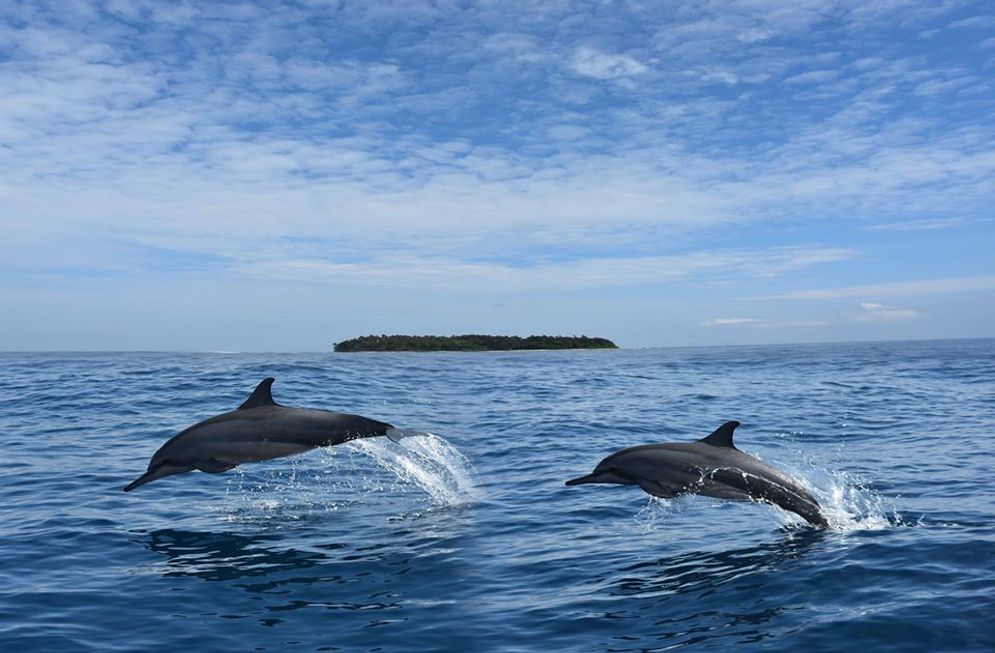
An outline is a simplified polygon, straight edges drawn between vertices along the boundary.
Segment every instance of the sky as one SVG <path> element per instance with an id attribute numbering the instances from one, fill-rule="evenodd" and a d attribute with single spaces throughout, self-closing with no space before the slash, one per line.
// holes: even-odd
<path id="1" fill-rule="evenodd" d="M 267 1 L 243 2 L 4 0 L 0 13 L 0 350 L 329 351 L 334 342 L 366 334 L 548 334 L 606 336 L 625 348 L 995 336 L 995 6 L 984 1 L 753 0 L 630 2 Z"/>

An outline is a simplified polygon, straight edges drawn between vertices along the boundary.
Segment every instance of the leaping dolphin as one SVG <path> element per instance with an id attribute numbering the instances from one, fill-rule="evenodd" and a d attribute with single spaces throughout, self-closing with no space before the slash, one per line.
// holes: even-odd
<path id="1" fill-rule="evenodd" d="M 275 378 L 265 378 L 256 388 L 247 400 L 236 410 L 212 417 L 189 427 L 167 441 L 153 456 L 144 474 L 123 488 L 125 493 L 153 480 L 198 469 L 210 473 L 225 472 L 243 463 L 267 460 L 297 454 L 319 447 L 336 445 L 358 438 L 385 436 L 395 441 L 411 435 L 425 435 L 421 432 L 395 428 L 390 424 L 360 416 L 323 410 L 290 407 L 278 404 L 272 399 L 271 388 Z"/>
<path id="2" fill-rule="evenodd" d="M 773 504 L 797 514 L 813 525 L 824 527 L 828 525 L 817 501 L 800 483 L 783 472 L 737 449 L 733 443 L 733 432 L 741 423 L 730 420 L 706 437 L 695 442 L 640 445 L 623 449 L 602 460 L 591 474 L 565 482 L 569 486 L 590 483 L 609 483 L 638 486 L 650 495 L 663 498 L 673 498 L 683 494 L 696 494 L 738 501 L 753 501 Z"/>

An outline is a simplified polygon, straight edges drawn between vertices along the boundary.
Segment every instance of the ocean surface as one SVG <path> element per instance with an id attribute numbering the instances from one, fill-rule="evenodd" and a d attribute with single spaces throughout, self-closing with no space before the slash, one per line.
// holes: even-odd
<path id="1" fill-rule="evenodd" d="M 506 651 L 510 652 L 714 650 L 815 651 L 994 651 L 995 638 L 995 340 L 599 351 L 391 354 L 0 353 L 0 651 Z M 236 408 L 266 376 L 275 376 L 274 397 L 283 404 L 353 412 L 436 435 L 394 442 L 376 438 L 213 474 L 193 472 L 122 493 L 165 439 L 205 417 Z M 589 472 L 608 453 L 635 444 L 698 439 L 729 419 L 740 420 L 737 447 L 785 469 L 812 487 L 833 527 L 819 531 L 775 507 L 705 498 L 652 499 L 633 486 L 564 486 L 564 480 Z"/>

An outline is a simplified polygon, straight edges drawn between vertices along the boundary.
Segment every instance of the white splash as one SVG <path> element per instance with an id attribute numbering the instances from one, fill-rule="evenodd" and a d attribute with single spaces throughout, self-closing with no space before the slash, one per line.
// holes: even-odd
<path id="1" fill-rule="evenodd" d="M 378 507 L 397 506 L 398 496 L 382 496 L 385 492 L 394 495 L 415 489 L 426 494 L 430 508 L 458 506 L 474 502 L 477 498 L 472 465 L 456 448 L 437 435 L 425 434 L 406 438 L 399 443 L 383 438 L 362 439 L 288 459 L 281 465 L 240 467 L 229 475 L 225 493 L 242 499 L 233 503 L 229 500 L 213 507 L 223 521 L 268 523 L 307 520 L 319 514 L 348 509 L 355 505 L 374 501 Z"/>
<path id="2" fill-rule="evenodd" d="M 383 468 L 391 472 L 400 480 L 414 485 L 428 494 L 433 504 L 444 506 L 455 506 L 470 503 L 476 499 L 473 469 L 467 458 L 444 439 L 431 433 L 415 437 L 406 437 L 398 443 L 379 438 L 360 439 L 349 442 L 346 446 L 367 455 Z"/>
<path id="3" fill-rule="evenodd" d="M 634 518 L 636 524 L 644 534 L 654 533 L 660 530 L 671 513 L 682 510 L 677 500 L 665 499 L 649 496 L 647 502 L 636 514 Z"/>
<path id="4" fill-rule="evenodd" d="M 828 523 L 829 530 L 844 533 L 859 531 L 879 530 L 906 525 L 889 501 L 863 481 L 854 475 L 843 471 L 822 468 L 810 460 L 806 460 L 809 467 L 808 473 L 804 474 L 797 469 L 777 462 L 772 463 L 786 471 L 809 491 L 817 500 Z M 638 511 L 634 517 L 635 522 L 644 532 L 654 532 L 660 529 L 672 514 L 685 511 L 690 495 L 675 499 L 661 499 L 650 496 L 646 505 Z M 783 526 L 789 528 L 811 528 L 800 516 L 770 505 L 770 514 Z M 710 503 L 717 506 L 726 504 L 723 500 L 704 497 L 695 502 L 702 510 Z"/>
<path id="5" fill-rule="evenodd" d="M 830 528 L 835 531 L 847 532 L 871 530 L 880 530 L 903 525 L 896 511 L 887 509 L 885 498 L 866 483 L 853 475 L 839 470 L 823 470 L 823 483 L 815 484 L 809 483 L 809 488 L 819 502 Z"/>

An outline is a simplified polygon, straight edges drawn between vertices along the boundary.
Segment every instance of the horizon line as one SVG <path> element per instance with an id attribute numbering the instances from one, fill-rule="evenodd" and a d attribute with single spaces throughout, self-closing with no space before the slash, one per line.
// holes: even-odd
<path id="1" fill-rule="evenodd" d="M 206 354 L 229 355 L 306 354 L 334 354 L 338 355 L 373 354 L 428 354 L 437 353 L 460 354 L 503 353 L 522 353 L 552 351 L 616 351 L 623 350 L 634 351 L 660 349 L 694 349 L 717 348 L 803 346 L 824 345 L 899 343 L 954 341 L 987 340 L 995 339 L 995 335 L 982 336 L 882 339 L 839 340 L 833 341 L 801 341 L 774 343 L 706 344 L 688 345 L 661 345 L 641 347 L 632 347 L 618 346 L 614 349 L 579 349 L 515 350 L 455 351 L 444 350 L 436 351 L 382 351 L 336 352 L 332 349 L 324 350 L 229 350 L 159 349 L 122 349 L 118 350 L 100 349 L 48 349 L 28 350 L 0 349 L 0 355 L 7 354 Z"/>

